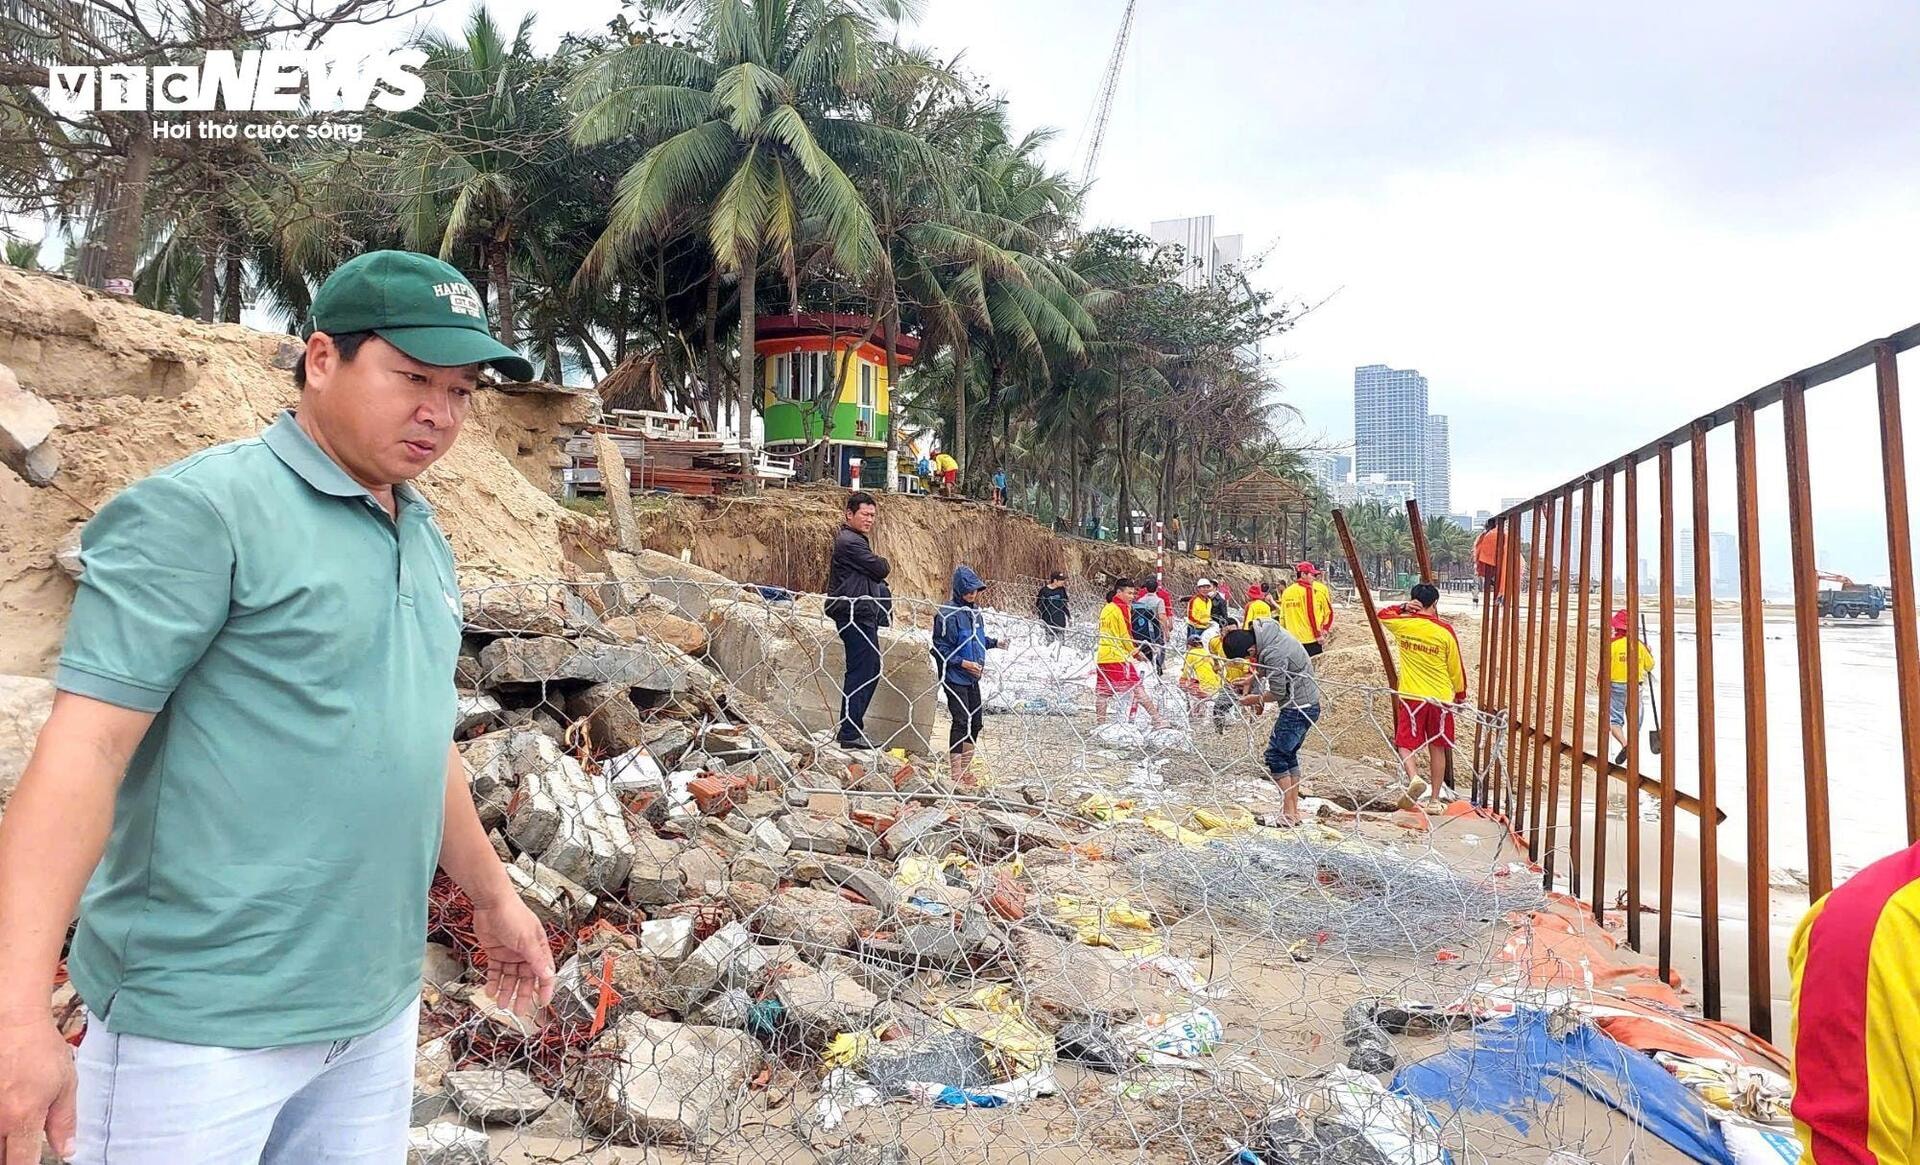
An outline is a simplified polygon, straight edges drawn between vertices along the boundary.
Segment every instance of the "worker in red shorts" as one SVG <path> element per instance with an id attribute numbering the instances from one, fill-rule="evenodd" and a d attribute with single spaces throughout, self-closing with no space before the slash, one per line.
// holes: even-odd
<path id="1" fill-rule="evenodd" d="M 1455 738 L 1454 707 L 1465 701 L 1467 686 L 1462 655 L 1454 628 L 1438 616 L 1439 590 L 1432 583 L 1419 583 L 1411 589 L 1412 602 L 1381 610 L 1380 622 L 1398 644 L 1398 694 L 1394 744 L 1399 753 L 1408 782 L 1408 796 L 1416 801 L 1430 793 L 1432 809 L 1457 795 L 1453 787 L 1452 754 Z M 1423 782 L 1418 778 L 1416 756 L 1423 748 L 1429 756 L 1429 779 Z"/>

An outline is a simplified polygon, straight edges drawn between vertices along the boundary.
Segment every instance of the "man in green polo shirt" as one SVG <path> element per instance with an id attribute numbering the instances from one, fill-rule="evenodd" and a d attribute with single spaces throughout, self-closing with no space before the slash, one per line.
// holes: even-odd
<path id="1" fill-rule="evenodd" d="M 301 400 L 259 436 L 203 451 L 127 487 L 85 527 L 84 569 L 56 679 L 56 703 L 0 827 L 0 1165 L 37 1163 L 41 1136 L 75 1162 L 154 1165 L 401 1161 L 405 1156 L 428 887 L 437 865 L 471 896 L 494 995 L 510 1008 L 531 1013 L 548 1002 L 554 972 L 543 929 L 514 893 L 478 819 L 452 735 L 461 614 L 451 550 L 412 481 L 449 449 L 486 365 L 528 380 L 529 362 L 490 337 L 477 293 L 455 268 L 424 255 L 390 251 L 365 254 L 340 267 L 317 293 L 297 383 Z M 68 971 L 90 1015 L 77 1058 L 52 1026 L 46 995 L 77 903 Z"/>

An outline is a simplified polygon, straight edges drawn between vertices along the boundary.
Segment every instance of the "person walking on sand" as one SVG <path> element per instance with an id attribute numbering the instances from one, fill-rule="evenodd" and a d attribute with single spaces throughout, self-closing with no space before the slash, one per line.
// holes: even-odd
<path id="1" fill-rule="evenodd" d="M 1099 619 L 1097 638 L 1095 688 L 1095 718 L 1097 723 L 1106 724 L 1109 702 L 1116 695 L 1128 699 L 1127 719 L 1131 720 L 1133 708 L 1143 707 L 1150 713 L 1153 728 L 1165 727 L 1156 704 L 1141 690 L 1141 678 L 1135 662 L 1142 650 L 1132 634 L 1130 610 L 1140 591 L 1133 581 L 1122 578 L 1114 581 Z"/>
<path id="2" fill-rule="evenodd" d="M 1334 618 L 1330 590 L 1318 577 L 1318 569 L 1310 562 L 1304 561 L 1296 565 L 1296 579 L 1282 591 L 1279 602 L 1281 622 L 1291 634 L 1302 643 L 1310 656 L 1318 656 L 1325 651 L 1324 641 L 1330 637 Z"/>
<path id="3" fill-rule="evenodd" d="M 1628 612 L 1623 609 L 1615 612 L 1610 623 L 1611 639 L 1609 650 L 1611 688 L 1609 714 L 1609 733 L 1618 746 L 1614 764 L 1626 764 L 1630 744 L 1628 742 L 1630 685 L 1644 691 L 1646 677 L 1654 670 L 1655 660 L 1647 646 L 1632 635 Z M 1633 671 L 1631 685 L 1629 671 L 1630 661 Z"/>
<path id="4" fill-rule="evenodd" d="M 1157 594 L 1148 587 L 1144 579 L 1130 608 L 1130 628 L 1135 639 L 1143 648 L 1146 659 L 1153 664 L 1156 675 L 1163 674 L 1166 637 L 1165 606 Z"/>
<path id="5" fill-rule="evenodd" d="M 935 456 L 934 463 L 943 496 L 953 496 L 957 479 L 958 463 L 948 452 L 942 450 Z"/>
<path id="6" fill-rule="evenodd" d="M 877 522 L 877 502 L 871 493 L 855 490 L 846 500 L 842 526 L 837 530 L 832 545 L 824 604 L 845 649 L 841 709 L 835 740 L 843 749 L 873 749 L 865 734 L 864 722 L 881 674 L 880 628 L 891 622 L 891 593 L 886 580 L 890 572 L 889 561 L 871 550 L 870 535 Z"/>
<path id="7" fill-rule="evenodd" d="M 1228 659 L 1251 660 L 1254 666 L 1255 690 L 1241 697 L 1239 703 L 1256 711 L 1271 703 L 1280 707 L 1264 756 L 1267 771 L 1282 795 L 1281 826 L 1294 826 L 1303 823 L 1299 800 L 1300 765 L 1299 752 L 1311 727 L 1321 716 L 1321 695 L 1309 655 L 1302 644 L 1275 620 L 1262 620 L 1250 630 L 1242 629 L 1227 632 L 1223 637 L 1223 651 Z"/>
<path id="8" fill-rule="evenodd" d="M 201 451 L 126 486 L 85 525 L 81 577 L 55 678 L 56 698 L 0 826 L 0 1162 L 34 1165 L 44 1137 L 59 1158 L 88 1165 L 396 1163 L 407 1155 L 429 887 L 440 869 L 469 897 L 489 993 L 508 1010 L 533 1015 L 549 1001 L 555 976 L 545 929 L 516 893 L 482 826 L 453 737 L 463 612 L 451 548 L 414 481 L 451 449 L 489 367 L 518 382 L 532 377 L 529 361 L 491 337 L 478 293 L 456 268 L 424 254 L 374 250 L 342 263 L 314 294 L 293 376 L 299 401 L 257 436 Z M 47 999 L 78 906 L 65 966 L 88 1014 L 77 1054 L 54 1027 Z"/>
<path id="9" fill-rule="evenodd" d="M 936 664 L 940 667 L 951 720 L 949 750 L 951 775 L 962 788 L 976 785 L 969 763 L 983 728 L 981 683 L 988 650 L 1001 646 L 998 640 L 987 635 L 979 604 L 986 592 L 986 584 L 969 566 L 958 565 L 951 580 L 950 601 L 936 610 L 933 632 L 933 648 Z"/>
<path id="10" fill-rule="evenodd" d="M 1399 679 L 1394 742 L 1408 783 L 1408 796 L 1416 801 L 1431 791 L 1433 809 L 1457 797 L 1452 764 L 1455 739 L 1454 708 L 1466 700 L 1467 685 L 1462 654 L 1455 630 L 1438 615 L 1439 591 L 1432 583 L 1419 583 L 1411 589 L 1411 602 L 1380 610 L 1379 621 L 1397 642 Z M 1417 755 L 1424 749 L 1428 756 L 1428 779 L 1423 782 L 1417 774 Z"/>
<path id="11" fill-rule="evenodd" d="M 1069 621 L 1069 597 L 1066 585 L 1067 575 L 1061 571 L 1054 571 L 1049 577 L 1047 585 L 1037 591 L 1035 603 L 1036 613 L 1044 627 L 1048 644 L 1057 646 L 1065 644 Z"/>

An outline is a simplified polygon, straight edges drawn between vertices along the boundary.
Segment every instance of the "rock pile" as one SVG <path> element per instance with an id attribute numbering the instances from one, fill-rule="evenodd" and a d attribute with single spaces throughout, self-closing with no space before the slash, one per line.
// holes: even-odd
<path id="1" fill-rule="evenodd" d="M 524 1025 L 492 1006 L 451 884 L 435 887 L 412 1158 L 432 1165 L 473 1159 L 474 1134 L 497 1128 L 622 1141 L 711 1145 L 734 1129 L 764 1067 L 823 1060 L 855 1033 L 898 1055 L 963 1033 L 927 1020 L 988 977 L 1016 978 L 1026 948 L 1040 979 L 1072 972 L 1054 946 L 1016 945 L 1011 924 L 1026 912 L 1019 861 L 1042 864 L 1073 840 L 1040 792 L 965 794 L 908 752 L 846 751 L 829 742 L 837 702 L 838 642 L 826 620 L 794 613 L 667 556 L 612 554 L 608 573 L 577 584 L 506 584 L 467 595 L 459 744 L 477 806 L 514 886 L 554 937 L 560 974 L 550 1014 Z M 931 734 L 931 699 L 902 695 L 913 683 L 937 690 L 925 650 L 903 635 L 891 642 L 885 662 L 897 696 L 874 702 L 920 748 Z M 994 1046 L 966 1035 L 988 1061 Z"/>

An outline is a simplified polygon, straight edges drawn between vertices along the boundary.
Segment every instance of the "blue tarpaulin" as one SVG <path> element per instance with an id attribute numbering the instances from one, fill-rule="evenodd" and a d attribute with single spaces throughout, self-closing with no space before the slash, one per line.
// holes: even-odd
<path id="1" fill-rule="evenodd" d="M 1564 1081 L 1626 1115 L 1696 1161 L 1719 1165 L 1735 1165 L 1735 1158 L 1701 1100 L 1647 1056 L 1622 1045 L 1583 1021 L 1557 1040 L 1548 1030 L 1548 1012 L 1523 1011 L 1476 1026 L 1473 1046 L 1437 1055 L 1403 1068 L 1394 1079 L 1394 1090 L 1457 1110 L 1498 1114 L 1524 1134 L 1534 1108 L 1554 1103 L 1553 1080 Z"/>

